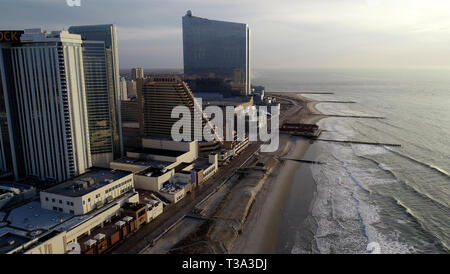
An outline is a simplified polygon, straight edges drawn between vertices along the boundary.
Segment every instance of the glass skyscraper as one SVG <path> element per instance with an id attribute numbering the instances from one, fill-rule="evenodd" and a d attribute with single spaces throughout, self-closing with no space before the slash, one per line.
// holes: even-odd
<path id="1" fill-rule="evenodd" d="M 183 36 L 184 73 L 187 81 L 197 79 L 192 85 L 192 89 L 196 91 L 200 89 L 199 84 L 204 83 L 212 83 L 216 80 L 224 80 L 218 84 L 211 85 L 211 90 L 202 87 L 202 91 L 215 91 L 214 86 L 221 90 L 227 90 L 226 86 L 244 95 L 248 95 L 251 91 L 250 64 L 250 32 L 248 24 L 211 20 L 194 16 L 189 10 L 182 18 Z"/>
<path id="2" fill-rule="evenodd" d="M 87 69 L 95 74 L 94 78 L 99 80 L 99 88 L 97 89 L 94 79 L 91 79 L 91 86 L 88 87 L 87 93 L 91 95 L 92 102 L 88 102 L 89 114 L 95 116 L 90 126 L 94 131 L 91 135 L 91 140 L 93 140 L 93 151 L 92 155 L 94 164 L 99 163 L 106 162 L 111 159 L 105 159 L 109 139 L 112 143 L 112 147 L 111 151 L 114 159 L 121 157 L 123 152 L 122 135 L 120 112 L 120 82 L 118 56 L 117 37 L 115 24 L 107 24 L 105 25 L 72 26 L 68 29 L 70 33 L 80 34 L 84 42 L 99 41 L 104 42 L 105 57 L 105 61 L 101 64 L 105 64 L 108 88 L 107 86 L 109 102 L 99 98 L 104 95 L 102 83 L 104 83 L 99 67 L 93 68 L 95 61 L 91 62 Z M 91 56 L 86 59 L 89 63 L 89 58 L 95 59 L 99 60 L 99 49 L 95 47 L 93 43 L 85 43 L 85 53 Z M 105 109 L 107 103 L 109 106 L 111 138 L 106 138 L 102 141 L 102 135 L 104 138 L 108 127 L 102 121 L 107 121 L 101 112 Z M 101 109 L 95 110 L 101 103 Z"/>
<path id="3" fill-rule="evenodd" d="M 113 150 L 112 133 L 109 96 L 108 87 L 108 75 L 106 63 L 107 61 L 106 49 L 103 41 L 83 41 L 82 47 L 83 51 L 84 74 L 87 106 L 89 127 L 92 163 L 95 166 L 107 167 L 113 158 Z"/>

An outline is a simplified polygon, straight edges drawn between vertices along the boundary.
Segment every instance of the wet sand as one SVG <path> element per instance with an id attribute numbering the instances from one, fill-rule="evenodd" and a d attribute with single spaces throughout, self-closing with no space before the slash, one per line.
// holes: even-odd
<path id="1" fill-rule="evenodd" d="M 237 239 L 233 246 L 232 253 L 245 254 L 260 253 L 258 254 L 276 253 L 280 248 L 277 246 L 284 209 L 288 200 L 295 177 L 296 176 L 304 177 L 302 181 L 302 193 L 298 194 L 299 203 L 298 214 L 299 218 L 296 222 L 302 223 L 309 214 L 310 206 L 313 199 L 316 188 L 310 173 L 306 172 L 297 173 L 301 166 L 301 164 L 297 162 L 282 160 L 266 181 L 257 196 L 243 229 L 242 233 Z M 280 135 L 280 151 L 278 156 L 298 159 L 302 159 L 310 145 L 310 141 L 304 138 Z M 319 114 L 320 112 L 315 109 L 316 102 L 296 94 L 284 94 L 282 95 L 300 100 L 304 108 L 296 115 L 289 119 L 290 122 L 316 123 L 322 118 L 317 116 L 309 115 L 310 113 Z"/>

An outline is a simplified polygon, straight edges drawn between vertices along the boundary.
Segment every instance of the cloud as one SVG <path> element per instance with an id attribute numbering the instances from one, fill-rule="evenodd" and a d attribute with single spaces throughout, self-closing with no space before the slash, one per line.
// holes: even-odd
<path id="1" fill-rule="evenodd" d="M 123 40 L 133 41 L 134 42 L 143 41 L 151 39 L 160 40 L 164 40 L 168 39 L 170 40 L 174 40 L 181 37 L 182 31 L 180 27 L 166 27 L 168 26 L 154 27 L 142 28 L 124 27 L 118 26 L 117 29 L 119 38 Z"/>
<path id="2" fill-rule="evenodd" d="M 81 0 L 82 6 L 71 8 L 66 5 L 64 0 L 2 0 L 2 7 L 0 11 L 0 23 L 3 29 L 41 27 L 50 30 L 65 28 L 71 25 L 90 24 L 115 23 L 118 28 L 120 64 L 129 67 L 139 65 L 147 67 L 182 67 L 181 18 L 189 8 L 197 16 L 220 20 L 248 23 L 252 31 L 252 57 L 253 67 L 363 66 L 392 66 L 409 64 L 413 66 L 441 66 L 445 64 L 449 55 L 446 49 L 450 43 L 450 1 L 446 0 L 425 1 L 421 0 L 287 0 L 274 1 L 270 0 L 127 0 Z"/>

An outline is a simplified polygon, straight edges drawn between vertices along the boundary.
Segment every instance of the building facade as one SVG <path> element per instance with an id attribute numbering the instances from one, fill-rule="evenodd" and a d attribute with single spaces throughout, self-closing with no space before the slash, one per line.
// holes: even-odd
<path id="1" fill-rule="evenodd" d="M 13 174 L 16 179 L 23 177 L 27 171 L 19 167 L 23 166 L 23 149 L 20 136 L 21 136 L 20 127 L 14 126 L 18 118 L 18 110 L 16 102 L 16 94 L 14 86 L 13 61 L 11 48 L 21 46 L 20 37 L 23 33 L 23 31 L 2 31 L 4 37 L 6 32 L 15 33 L 15 39 L 8 41 L 2 40 L 0 43 L 0 176 L 6 176 Z"/>
<path id="2" fill-rule="evenodd" d="M 16 168 L 17 171 L 17 166 L 13 165 L 14 162 L 12 158 L 13 154 L 11 150 L 15 147 L 11 145 L 15 138 L 12 138 L 13 128 L 11 123 L 10 110 L 7 91 L 12 88 L 8 83 L 8 79 L 12 79 L 11 71 L 9 68 L 11 64 L 10 60 L 7 56 L 3 57 L 3 53 L 9 56 L 9 51 L 6 49 L 10 46 L 0 45 L 0 113 L 0 175 L 13 173 Z"/>
<path id="3" fill-rule="evenodd" d="M 127 83 L 127 94 L 135 97 L 136 95 L 136 81 L 132 80 Z"/>
<path id="4" fill-rule="evenodd" d="M 105 45 L 103 41 L 83 41 L 82 47 L 83 51 L 84 75 L 85 81 L 86 97 L 89 126 L 90 148 L 92 161 L 92 165 L 102 167 L 109 167 L 109 162 L 113 160 L 113 139 L 111 118 L 111 104 L 109 98 L 107 63 L 107 57 Z"/>
<path id="5" fill-rule="evenodd" d="M 7 56 L 10 62 L 9 67 L 13 83 L 4 86 L 4 92 L 8 97 L 10 109 L 9 115 L 15 128 L 10 135 L 14 137 L 14 141 L 12 155 L 13 165 L 16 165 L 16 177 L 33 176 L 43 179 L 61 181 L 85 172 L 91 166 L 89 133 L 83 63 L 82 42 L 80 36 L 71 34 L 65 31 L 47 33 L 37 29 L 29 29 L 21 37 L 21 44 L 4 50 L 3 57 Z"/>
<path id="6" fill-rule="evenodd" d="M 194 119 L 202 120 L 202 130 L 209 121 L 205 116 L 201 107 L 196 100 L 186 83 L 176 78 L 165 77 L 163 78 L 156 78 L 138 79 L 137 84 L 137 91 L 138 105 L 141 110 L 140 118 L 139 122 L 141 131 L 141 136 L 148 136 L 168 138 L 172 138 L 171 130 L 174 123 L 180 119 L 175 118 L 171 118 L 172 109 L 178 106 L 184 106 L 188 107 L 191 113 L 192 141 L 194 138 Z"/>
<path id="7" fill-rule="evenodd" d="M 121 99 L 123 101 L 128 99 L 127 82 L 126 78 L 125 77 L 121 77 L 120 81 L 120 85 Z"/>
<path id="8" fill-rule="evenodd" d="M 133 173 L 124 171 L 117 171 L 99 168 L 93 168 L 84 174 L 64 182 L 58 185 L 40 192 L 41 207 L 45 209 L 77 215 L 83 215 L 110 203 L 126 193 L 134 191 Z"/>
<path id="9" fill-rule="evenodd" d="M 131 79 L 135 81 L 140 78 L 144 78 L 144 68 L 140 67 L 141 68 L 135 68 L 131 69 Z"/>
<path id="10" fill-rule="evenodd" d="M 183 36 L 183 45 L 184 73 L 187 78 L 193 79 L 197 78 L 193 88 L 194 92 L 199 91 L 204 91 L 201 86 L 205 86 L 208 91 L 226 90 L 228 85 L 233 91 L 239 91 L 242 95 L 247 95 L 251 92 L 250 42 L 250 31 L 247 24 L 211 20 L 194 16 L 189 10 L 182 18 Z"/>
<path id="11" fill-rule="evenodd" d="M 113 159 L 121 157 L 123 153 L 120 106 L 121 97 L 120 88 L 120 82 L 119 67 L 118 54 L 116 26 L 113 24 L 108 24 L 106 25 L 71 26 L 69 30 L 70 33 L 80 34 L 83 40 L 90 41 L 103 41 L 105 46 L 106 58 L 106 68 L 108 80 L 108 90 L 110 109 L 111 125 L 113 149 Z"/>

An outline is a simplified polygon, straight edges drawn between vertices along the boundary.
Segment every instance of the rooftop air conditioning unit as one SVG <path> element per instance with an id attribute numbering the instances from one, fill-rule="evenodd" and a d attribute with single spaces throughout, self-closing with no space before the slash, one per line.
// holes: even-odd
<path id="1" fill-rule="evenodd" d="M 87 184 L 91 186 L 92 185 L 95 183 L 94 179 L 89 177 L 87 178 L 85 178 L 81 180 L 87 183 Z"/>
<path id="2" fill-rule="evenodd" d="M 88 185 L 89 184 L 85 181 L 77 181 L 75 184 L 77 188 L 79 188 L 86 189 Z"/>

